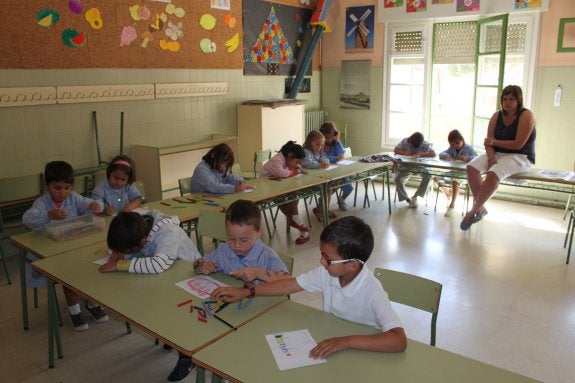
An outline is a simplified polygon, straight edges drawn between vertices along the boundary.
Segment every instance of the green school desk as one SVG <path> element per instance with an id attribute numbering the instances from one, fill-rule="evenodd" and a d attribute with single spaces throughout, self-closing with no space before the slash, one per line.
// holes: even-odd
<path id="1" fill-rule="evenodd" d="M 360 382 L 417 382 L 436 383 L 535 382 L 530 378 L 422 343 L 409 339 L 407 350 L 402 353 L 383 353 L 353 350 L 347 350 L 333 354 L 327 358 L 327 363 L 280 371 L 265 338 L 265 335 L 297 330 L 308 329 L 316 342 L 329 337 L 340 336 L 348 334 L 371 334 L 379 331 L 371 327 L 347 321 L 319 310 L 290 301 L 286 301 L 257 318 L 191 356 L 195 363 L 232 382 L 266 383 L 319 382 L 339 383 Z"/>
<path id="2" fill-rule="evenodd" d="M 98 271 L 98 264 L 92 263 L 106 254 L 104 241 L 86 247 L 33 262 L 33 268 L 48 277 L 51 284 L 57 282 L 69 288 L 84 297 L 100 304 L 110 312 L 133 324 L 152 336 L 189 356 L 233 330 L 225 324 L 213 318 L 208 319 L 207 324 L 197 320 L 197 309 L 190 313 L 190 304 L 178 307 L 179 303 L 192 299 L 194 305 L 201 306 L 201 300 L 174 284 L 194 276 L 193 263 L 178 259 L 168 270 L 159 274 L 147 275 L 122 272 L 102 273 Z M 236 327 L 243 325 L 286 299 L 286 297 L 258 297 L 244 310 L 238 310 L 236 305 L 230 304 L 218 313 L 219 317 Z M 54 367 L 53 343 L 55 339 L 59 358 L 63 356 L 59 335 L 58 323 L 54 298 L 49 296 L 49 366 Z M 214 278 L 229 285 L 240 286 L 244 283 L 229 276 L 213 274 Z M 51 296 L 55 289 L 49 288 L 48 291 Z"/>
<path id="3" fill-rule="evenodd" d="M 25 270 L 26 254 L 29 252 L 40 258 L 47 258 L 65 252 L 90 245 L 94 243 L 105 241 L 107 234 L 107 228 L 112 217 L 106 217 L 106 228 L 101 231 L 97 231 L 74 239 L 59 241 L 49 238 L 45 230 L 27 232 L 10 237 L 12 244 L 19 248 L 19 264 L 22 307 L 23 327 L 26 331 L 29 327 L 28 314 L 26 276 Z"/>
<path id="4" fill-rule="evenodd" d="M 344 185 L 349 183 L 368 179 L 370 177 L 379 175 L 383 175 L 383 189 L 382 198 L 385 198 L 385 184 L 387 188 L 388 197 L 390 197 L 389 170 L 392 166 L 392 162 L 371 163 L 361 162 L 358 160 L 362 157 L 354 156 L 346 159 L 354 162 L 346 165 L 338 164 L 334 169 L 306 169 L 310 175 L 322 178 L 327 181 L 321 184 L 322 204 L 322 210 L 324 226 L 326 226 L 328 221 L 328 215 L 329 199 L 327 198 L 329 190 L 336 189 Z M 388 198 L 388 206 L 389 212 L 391 215 L 391 198 Z M 367 192 L 364 198 L 367 198 Z"/>

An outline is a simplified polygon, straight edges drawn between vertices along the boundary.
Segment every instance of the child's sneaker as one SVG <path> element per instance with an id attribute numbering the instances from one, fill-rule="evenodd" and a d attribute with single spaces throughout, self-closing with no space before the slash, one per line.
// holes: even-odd
<path id="1" fill-rule="evenodd" d="M 79 332 L 87 330 L 90 327 L 82 317 L 80 313 L 75 315 L 70 314 L 74 330 Z"/>
<path id="2" fill-rule="evenodd" d="M 191 358 L 187 357 L 179 357 L 177 364 L 169 375 L 167 379 L 168 382 L 180 382 L 187 378 L 192 370 L 196 365 L 192 363 Z"/>
<path id="3" fill-rule="evenodd" d="M 93 320 L 99 323 L 103 323 L 107 321 L 109 319 L 106 313 L 100 306 L 96 306 L 91 308 L 87 305 L 85 307 L 88 313 L 89 313 Z"/>
<path id="4" fill-rule="evenodd" d="M 338 206 L 340 211 L 347 211 L 347 204 L 344 199 L 338 198 Z"/>

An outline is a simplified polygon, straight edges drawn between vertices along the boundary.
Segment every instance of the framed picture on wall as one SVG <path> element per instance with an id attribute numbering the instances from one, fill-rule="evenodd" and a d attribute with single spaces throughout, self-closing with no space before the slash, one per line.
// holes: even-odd
<path id="1" fill-rule="evenodd" d="M 373 47 L 375 10 L 374 6 L 359 6 L 346 8 L 346 34 L 345 39 L 346 49 L 346 53 L 368 53 L 373 52 Z"/>
<path id="2" fill-rule="evenodd" d="M 370 109 L 370 82 L 371 60 L 347 60 L 341 62 L 340 103 L 340 108 L 353 109 Z"/>

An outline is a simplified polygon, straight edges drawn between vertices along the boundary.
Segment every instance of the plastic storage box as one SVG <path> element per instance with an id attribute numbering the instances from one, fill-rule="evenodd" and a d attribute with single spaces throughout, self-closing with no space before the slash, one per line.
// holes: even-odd
<path id="1" fill-rule="evenodd" d="M 89 214 L 76 217 L 58 222 L 49 223 L 46 228 L 48 236 L 53 239 L 58 241 L 71 239 L 97 231 L 102 231 L 105 227 L 105 218 Z"/>

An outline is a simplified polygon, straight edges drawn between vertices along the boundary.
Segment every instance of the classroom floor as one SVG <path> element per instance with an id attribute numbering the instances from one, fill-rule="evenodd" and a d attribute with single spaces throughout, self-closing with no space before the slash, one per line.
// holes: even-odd
<path id="1" fill-rule="evenodd" d="M 387 201 L 373 201 L 371 209 L 351 208 L 346 212 L 363 218 L 372 226 L 376 239 L 376 248 L 368 264 L 370 268 L 383 267 L 411 273 L 436 280 L 443 284 L 437 331 L 437 347 L 489 363 L 545 382 L 562 383 L 572 382 L 575 372 L 575 264 L 565 265 L 566 252 L 563 242 L 567 222 L 562 220 L 563 210 L 496 200 L 488 203 L 489 215 L 465 233 L 459 229 L 460 215 L 450 218 L 443 217 L 445 202 L 440 196 L 438 211 L 434 212 L 431 197 L 427 206 L 422 202 L 417 210 L 407 209 L 406 203 L 395 203 L 391 217 L 387 210 Z M 22 330 L 17 262 L 14 258 L 9 262 L 13 284 L 7 286 L 5 276 L 0 272 L 0 382 L 93 382 L 102 381 L 135 382 L 164 382 L 176 360 L 176 352 L 163 350 L 151 337 L 136 329 L 127 336 L 123 322 L 113 318 L 106 324 L 90 323 L 90 329 L 82 333 L 74 332 L 66 316 L 62 333 L 65 358 L 56 361 L 56 368 L 47 369 L 46 299 L 44 290 L 40 293 L 39 309 L 31 309 L 29 331 Z M 275 249 L 295 256 L 294 275 L 318 266 L 320 257 L 317 246 L 321 226 L 313 217 L 312 240 L 303 246 L 293 245 L 296 233 L 287 239 L 283 219 L 269 244 Z M 408 337 L 424 342 L 429 342 L 429 314 L 394 305 L 405 326 Z M 321 308 L 321 296 L 304 293 L 292 295 L 293 300 Z M 58 288 L 60 304 L 65 301 Z"/>

